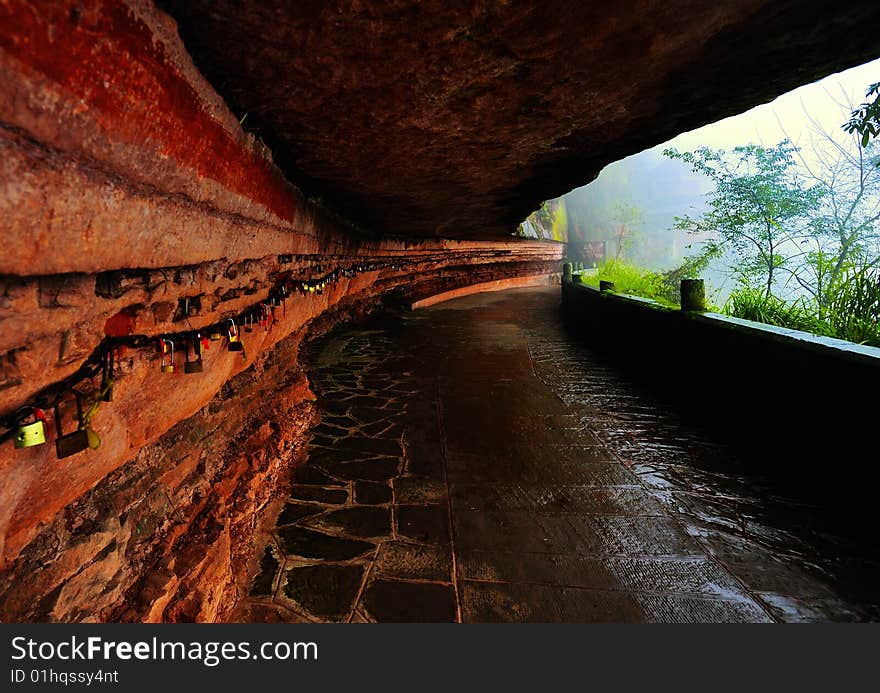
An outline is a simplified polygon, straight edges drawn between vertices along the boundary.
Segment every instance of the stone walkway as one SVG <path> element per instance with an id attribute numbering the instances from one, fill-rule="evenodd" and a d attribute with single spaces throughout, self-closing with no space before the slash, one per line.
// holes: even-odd
<path id="1" fill-rule="evenodd" d="M 558 287 L 476 295 L 405 315 L 384 314 L 365 327 L 344 327 L 316 345 L 311 363 L 323 421 L 314 430 L 307 463 L 295 470 L 291 497 L 282 511 L 252 590 L 253 618 L 294 621 L 428 621 L 723 622 L 787 620 L 866 620 L 878 618 L 877 555 L 857 555 L 818 523 L 820 509 L 767 492 L 762 480 L 740 474 L 735 454 L 689 428 L 582 345 L 572 341 L 559 323 Z M 858 565 L 859 575 L 842 577 L 822 565 Z M 846 598 L 835 588 L 843 579 L 852 589 Z"/>

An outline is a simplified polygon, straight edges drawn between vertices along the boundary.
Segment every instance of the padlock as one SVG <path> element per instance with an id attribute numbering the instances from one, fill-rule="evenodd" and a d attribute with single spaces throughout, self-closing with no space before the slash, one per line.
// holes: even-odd
<path id="1" fill-rule="evenodd" d="M 56 445 L 56 450 L 58 458 L 64 458 L 80 452 L 90 447 L 90 437 L 83 418 L 82 401 L 80 393 L 75 392 L 77 410 L 78 428 L 75 432 L 64 435 L 62 427 L 59 402 L 55 403 L 54 408 L 55 422 L 57 434 Z"/>
<path id="2" fill-rule="evenodd" d="M 101 392 L 104 394 L 102 398 L 104 402 L 112 402 L 113 398 L 113 387 L 112 382 L 114 367 L 114 350 L 111 348 L 104 357 L 102 369 Z"/>
<path id="3" fill-rule="evenodd" d="M 18 411 L 18 425 L 14 437 L 14 447 L 20 449 L 40 445 L 46 443 L 46 435 L 45 426 L 46 420 L 42 410 L 36 407 L 26 407 Z"/>
<path id="4" fill-rule="evenodd" d="M 244 348 L 236 325 L 233 319 L 229 318 L 227 321 L 230 325 L 227 331 L 228 341 L 228 351 L 242 352 Z"/>
<path id="5" fill-rule="evenodd" d="M 218 341 L 222 339 L 222 334 L 219 328 L 211 328 L 209 333 L 209 337 L 211 341 Z"/>
<path id="6" fill-rule="evenodd" d="M 184 373 L 190 374 L 203 372 L 203 366 L 201 348 L 201 337 L 198 333 L 190 345 L 190 340 L 186 339 L 184 343 L 185 353 Z M 190 346 L 192 346 L 194 360 L 190 361 Z"/>
<path id="7" fill-rule="evenodd" d="M 247 333 L 253 333 L 253 316 L 250 312 L 245 318 L 243 330 Z"/>
<path id="8" fill-rule="evenodd" d="M 166 373 L 176 373 L 176 368 L 174 362 L 174 344 L 171 340 L 161 339 L 162 349 L 161 372 Z M 168 362 L 166 364 L 166 353 L 170 353 Z"/>

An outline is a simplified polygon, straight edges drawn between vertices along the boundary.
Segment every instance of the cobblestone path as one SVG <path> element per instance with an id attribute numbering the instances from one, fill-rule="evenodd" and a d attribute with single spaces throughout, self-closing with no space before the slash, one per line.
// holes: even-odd
<path id="1" fill-rule="evenodd" d="M 281 512 L 252 590 L 251 613 L 273 621 L 659 621 L 663 622 L 878 619 L 878 557 L 831 534 L 823 523 L 824 509 L 786 498 L 740 467 L 736 454 L 688 425 L 565 332 L 560 322 L 558 287 L 476 295 L 405 315 L 386 314 L 361 327 L 344 327 L 315 345 L 311 362 L 323 420 L 313 431 L 307 462 L 295 470 L 291 496 Z"/>

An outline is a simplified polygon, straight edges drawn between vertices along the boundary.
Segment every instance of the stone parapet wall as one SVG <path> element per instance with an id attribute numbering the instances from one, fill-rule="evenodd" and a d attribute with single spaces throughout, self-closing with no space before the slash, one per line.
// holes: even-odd
<path id="1" fill-rule="evenodd" d="M 773 459 L 774 468 L 763 473 L 779 473 L 793 486 L 805 485 L 855 498 L 867 485 L 855 489 L 849 472 L 840 472 L 838 465 L 847 465 L 853 472 L 874 480 L 877 472 L 864 453 L 865 432 L 876 427 L 876 413 L 870 398 L 880 387 L 880 349 L 707 312 L 687 312 L 658 305 L 655 301 L 563 281 L 562 306 L 568 326 L 593 347 L 605 351 L 622 364 L 622 370 L 636 377 L 640 383 L 661 389 L 665 396 L 677 401 L 682 410 L 733 443 L 751 451 L 760 450 L 759 459 Z"/>

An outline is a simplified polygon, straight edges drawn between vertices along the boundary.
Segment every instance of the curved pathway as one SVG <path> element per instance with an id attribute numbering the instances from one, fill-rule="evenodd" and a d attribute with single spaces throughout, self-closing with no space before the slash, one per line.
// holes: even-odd
<path id="1" fill-rule="evenodd" d="M 253 618 L 293 621 L 602 621 L 723 622 L 787 620 L 877 620 L 877 555 L 860 554 L 827 533 L 820 510 L 769 491 L 760 479 L 741 474 L 735 453 L 691 428 L 581 344 L 572 341 L 560 325 L 558 286 L 476 295 L 412 313 L 381 315 L 364 326 L 339 329 L 313 347 L 313 381 L 323 416 L 310 445 L 307 462 L 295 470 L 291 496 L 281 512 L 253 588 L 249 611 Z M 834 573 L 834 566 L 858 564 L 856 576 Z"/>

